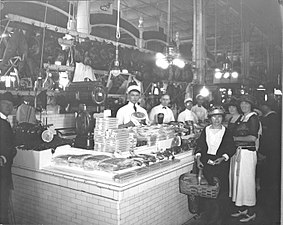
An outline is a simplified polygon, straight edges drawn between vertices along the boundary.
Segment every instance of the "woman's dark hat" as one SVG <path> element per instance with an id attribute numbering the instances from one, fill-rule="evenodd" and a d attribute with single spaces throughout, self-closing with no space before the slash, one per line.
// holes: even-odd
<path id="1" fill-rule="evenodd" d="M 236 98 L 232 98 L 226 103 L 227 107 L 231 106 L 235 106 L 238 107 L 239 105 L 239 100 L 236 99 Z"/>
<path id="2" fill-rule="evenodd" d="M 208 112 L 208 116 L 210 116 L 210 117 L 214 115 L 223 115 L 223 116 L 225 115 L 225 111 L 223 107 L 221 106 L 214 106 L 210 108 Z"/>
<path id="3" fill-rule="evenodd" d="M 10 92 L 6 92 L 0 95 L 0 101 L 3 100 L 9 101 L 13 103 L 13 105 L 15 101 L 13 96 Z"/>
<path id="4" fill-rule="evenodd" d="M 251 104 L 253 108 L 254 107 L 256 106 L 256 100 L 254 96 L 250 95 L 242 95 L 240 99 L 240 103 L 243 102 L 247 102 Z"/>

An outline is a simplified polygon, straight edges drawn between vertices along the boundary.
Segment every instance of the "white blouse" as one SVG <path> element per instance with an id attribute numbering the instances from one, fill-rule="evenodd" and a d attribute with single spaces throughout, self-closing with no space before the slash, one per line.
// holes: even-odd
<path id="1" fill-rule="evenodd" d="M 224 135 L 225 131 L 225 127 L 223 126 L 221 126 L 221 129 L 212 129 L 210 124 L 205 130 L 206 132 L 206 141 L 208 146 L 208 150 L 207 153 L 211 155 L 216 155 L 217 153 L 217 151 L 222 141 L 222 139 Z"/>

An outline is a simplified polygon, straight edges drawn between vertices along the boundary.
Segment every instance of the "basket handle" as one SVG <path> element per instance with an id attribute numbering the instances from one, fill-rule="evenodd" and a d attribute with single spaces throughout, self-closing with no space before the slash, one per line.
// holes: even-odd
<path id="1" fill-rule="evenodd" d="M 200 185 L 201 185 L 201 181 L 203 172 L 203 169 L 201 168 L 199 168 L 197 179 L 197 184 Z"/>

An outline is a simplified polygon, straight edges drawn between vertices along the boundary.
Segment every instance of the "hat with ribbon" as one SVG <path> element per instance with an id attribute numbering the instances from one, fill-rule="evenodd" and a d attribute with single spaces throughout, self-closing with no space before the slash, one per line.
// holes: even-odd
<path id="1" fill-rule="evenodd" d="M 210 116 L 210 117 L 214 115 L 223 115 L 223 116 L 225 115 L 225 111 L 223 107 L 221 106 L 214 106 L 210 108 L 208 112 L 208 116 Z"/>
<path id="2" fill-rule="evenodd" d="M 246 95 L 242 95 L 240 99 L 240 104 L 242 102 L 246 102 L 250 103 L 252 107 L 255 107 L 256 105 L 256 100 L 254 96 L 248 94 Z"/>

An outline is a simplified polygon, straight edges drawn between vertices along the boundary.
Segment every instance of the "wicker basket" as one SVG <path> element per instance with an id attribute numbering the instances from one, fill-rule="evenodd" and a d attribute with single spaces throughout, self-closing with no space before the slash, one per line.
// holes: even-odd
<path id="1" fill-rule="evenodd" d="M 206 183 L 204 184 L 200 184 L 199 186 L 197 179 L 197 174 L 185 173 L 180 176 L 179 180 L 179 184 L 180 192 L 187 195 L 191 195 L 198 196 L 206 198 L 217 198 L 219 191 L 220 187 L 219 180 L 218 178 L 214 177 L 214 181 L 215 185 L 208 185 L 204 177 L 202 177 L 202 182 L 200 183 Z"/>

